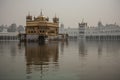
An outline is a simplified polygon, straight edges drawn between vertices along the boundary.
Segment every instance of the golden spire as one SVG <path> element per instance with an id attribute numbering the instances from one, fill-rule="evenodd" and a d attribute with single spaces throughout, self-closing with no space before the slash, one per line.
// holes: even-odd
<path id="1" fill-rule="evenodd" d="M 84 23 L 84 17 L 82 20 L 82 23 Z"/>
<path id="2" fill-rule="evenodd" d="M 30 10 L 28 13 L 28 16 L 30 16 Z"/>
<path id="3" fill-rule="evenodd" d="M 55 14 L 55 18 L 57 18 L 56 13 Z"/>
<path id="4" fill-rule="evenodd" d="M 40 16 L 43 16 L 42 10 L 41 8 Z"/>

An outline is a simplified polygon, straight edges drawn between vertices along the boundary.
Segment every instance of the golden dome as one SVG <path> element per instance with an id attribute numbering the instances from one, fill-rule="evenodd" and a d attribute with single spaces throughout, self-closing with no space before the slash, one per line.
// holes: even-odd
<path id="1" fill-rule="evenodd" d="M 37 20 L 44 21 L 46 21 L 46 17 L 44 15 L 43 17 L 42 10 L 40 14 L 37 18 Z"/>

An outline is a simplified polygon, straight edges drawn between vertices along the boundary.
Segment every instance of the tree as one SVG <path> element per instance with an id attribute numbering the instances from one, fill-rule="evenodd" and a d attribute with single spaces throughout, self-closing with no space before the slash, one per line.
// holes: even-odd
<path id="1" fill-rule="evenodd" d="M 16 32 L 17 30 L 17 25 L 14 23 L 10 25 L 8 29 L 8 32 Z"/>
<path id="2" fill-rule="evenodd" d="M 18 32 L 23 32 L 24 31 L 24 27 L 21 25 L 19 25 L 19 27 L 17 29 Z"/>
<path id="3" fill-rule="evenodd" d="M 0 28 L 0 32 L 2 32 L 4 27 L 4 25 L 1 25 Z"/>

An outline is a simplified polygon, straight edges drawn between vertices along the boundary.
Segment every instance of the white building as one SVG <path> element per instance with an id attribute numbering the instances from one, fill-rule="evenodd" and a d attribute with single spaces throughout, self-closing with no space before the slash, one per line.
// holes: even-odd
<path id="1" fill-rule="evenodd" d="M 63 23 L 61 27 L 60 25 L 59 32 L 59 34 L 68 34 L 69 38 L 75 38 L 79 39 L 83 38 L 92 39 L 104 39 L 106 40 L 113 39 L 113 40 L 116 39 L 114 40 L 119 39 L 120 41 L 120 26 L 115 24 L 108 24 L 104 26 L 102 23 L 103 22 L 98 22 L 98 26 L 94 27 L 91 27 L 87 26 L 87 23 L 82 22 L 80 23 L 79 24 L 79 28 L 64 28 L 64 27 Z"/>
<path id="2" fill-rule="evenodd" d="M 115 35 L 120 35 L 120 26 L 119 26 L 115 24 L 108 24 L 104 26 L 105 25 L 99 25 L 99 23 L 103 24 L 100 22 L 99 22 L 97 27 L 86 27 L 85 31 L 86 30 L 85 32 L 87 33 L 84 35 L 88 36 L 93 35 L 91 36 L 96 35 L 102 36 L 103 35 L 104 36 L 109 35 L 113 36 L 112 35 L 114 36 Z"/>
<path id="3" fill-rule="evenodd" d="M 3 30 L 4 31 L 0 32 L 0 41 L 17 41 L 18 39 L 18 32 L 7 32 L 7 28 L 3 28 Z"/>
<path id="4" fill-rule="evenodd" d="M 20 40 L 18 39 L 19 35 L 18 37 L 19 33 L 23 33 L 24 35 L 25 31 L 25 30 L 23 26 L 21 25 L 20 24 L 17 28 L 17 25 L 14 23 L 9 26 L 5 25 L 6 26 L 2 25 L 0 27 L 0 41 L 14 41 L 18 40 L 16 41 Z"/>
<path id="5" fill-rule="evenodd" d="M 68 34 L 68 37 L 71 38 L 77 38 L 79 34 L 78 31 L 79 31 L 78 28 L 64 28 L 64 25 L 62 23 L 59 29 L 59 34 Z"/>

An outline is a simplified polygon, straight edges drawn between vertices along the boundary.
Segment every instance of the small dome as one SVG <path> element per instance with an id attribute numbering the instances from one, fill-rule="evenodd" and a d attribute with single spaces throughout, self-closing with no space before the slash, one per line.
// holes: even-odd
<path id="1" fill-rule="evenodd" d="M 32 17 L 29 12 L 28 15 L 27 14 L 26 19 L 32 19 Z"/>
<path id="2" fill-rule="evenodd" d="M 41 21 L 46 21 L 46 17 L 42 16 L 38 16 L 37 19 Z"/>
<path id="3" fill-rule="evenodd" d="M 54 18 L 53 17 L 53 22 L 58 23 L 59 22 L 59 18 L 57 16 L 56 18 L 56 14 Z"/>
<path id="4" fill-rule="evenodd" d="M 49 21 L 49 17 L 48 18 L 47 16 L 46 21 Z"/>
<path id="5" fill-rule="evenodd" d="M 33 17 L 31 16 L 26 16 L 27 19 L 31 19 Z"/>
<path id="6" fill-rule="evenodd" d="M 40 14 L 37 18 L 37 20 L 44 21 L 46 21 L 47 18 L 44 16 L 43 17 L 42 10 Z"/>

